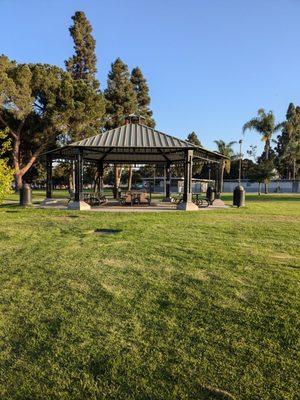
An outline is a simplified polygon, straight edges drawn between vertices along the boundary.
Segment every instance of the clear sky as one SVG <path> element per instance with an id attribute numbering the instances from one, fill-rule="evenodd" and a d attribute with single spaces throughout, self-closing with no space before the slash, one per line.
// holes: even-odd
<path id="1" fill-rule="evenodd" d="M 243 123 L 256 114 L 257 109 L 262 107 L 273 110 L 278 121 L 283 120 L 289 102 L 300 103 L 300 0 L 0 0 L 0 52 L 19 62 L 43 62 L 64 66 L 64 60 L 73 54 L 72 42 L 68 30 L 75 10 L 84 10 L 93 27 L 98 61 L 98 76 L 104 89 L 111 62 L 120 56 L 131 67 L 140 66 L 149 84 L 153 110 L 158 129 L 182 138 L 192 131 L 196 131 L 204 146 L 214 149 L 214 139 L 222 139 L 226 141 L 239 140 L 242 136 L 241 130 Z M 257 134 L 249 132 L 245 137 L 245 149 L 251 144 L 261 144 Z"/>

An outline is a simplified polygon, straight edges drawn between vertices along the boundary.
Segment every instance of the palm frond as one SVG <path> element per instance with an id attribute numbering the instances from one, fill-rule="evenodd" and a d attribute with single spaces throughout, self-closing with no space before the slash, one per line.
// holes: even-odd
<path id="1" fill-rule="evenodd" d="M 243 130 L 243 134 L 246 130 L 257 130 L 257 128 L 259 124 L 259 120 L 256 118 L 254 118 L 244 124 L 242 130 Z"/>

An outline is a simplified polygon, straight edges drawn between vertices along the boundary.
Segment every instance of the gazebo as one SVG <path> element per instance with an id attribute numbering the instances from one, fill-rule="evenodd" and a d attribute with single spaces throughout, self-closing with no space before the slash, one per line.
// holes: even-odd
<path id="1" fill-rule="evenodd" d="M 51 201 L 52 195 L 52 170 L 53 162 L 60 162 L 73 161 L 75 165 L 75 194 L 74 201 L 69 204 L 69 208 L 81 210 L 91 208 L 88 204 L 82 201 L 83 183 L 83 168 L 84 162 L 97 166 L 100 179 L 103 183 L 103 173 L 105 165 L 146 164 L 164 165 L 166 169 L 166 186 L 165 201 L 170 200 L 170 182 L 172 165 L 180 164 L 184 166 L 184 179 L 183 202 L 178 205 L 178 209 L 185 210 L 195 210 L 199 208 L 192 202 L 192 179 L 193 163 L 203 162 L 216 164 L 216 189 L 220 192 L 220 184 L 219 179 L 220 175 L 218 166 L 225 157 L 219 153 L 210 151 L 147 126 L 141 123 L 140 117 L 132 115 L 125 119 L 125 124 L 119 127 L 44 153 L 46 160 L 46 169 L 47 173 L 46 184 L 46 201 Z"/>

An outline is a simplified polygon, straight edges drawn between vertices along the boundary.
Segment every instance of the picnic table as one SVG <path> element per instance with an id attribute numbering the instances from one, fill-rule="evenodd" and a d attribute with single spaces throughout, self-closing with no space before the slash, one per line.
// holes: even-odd
<path id="1" fill-rule="evenodd" d="M 148 205 L 150 204 L 150 200 L 147 196 L 147 193 L 144 191 L 127 191 L 123 197 L 121 197 L 120 202 L 123 205 L 127 205 L 131 206 L 138 205 Z"/>
<path id="2" fill-rule="evenodd" d="M 89 192 L 85 193 L 86 192 L 82 193 L 81 194 L 80 200 L 82 200 L 92 206 L 99 206 L 107 203 L 107 200 L 104 194 L 99 192 Z M 74 192 L 70 190 L 69 193 L 69 197 L 68 204 L 75 199 L 75 194 Z"/>

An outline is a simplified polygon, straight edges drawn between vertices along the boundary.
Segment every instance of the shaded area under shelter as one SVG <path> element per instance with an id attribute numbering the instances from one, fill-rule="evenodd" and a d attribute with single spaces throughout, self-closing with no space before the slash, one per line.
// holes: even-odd
<path id="1" fill-rule="evenodd" d="M 116 165 L 133 164 L 137 165 L 150 164 L 161 165 L 166 168 L 166 186 L 165 201 L 170 199 L 170 189 L 171 169 L 173 165 L 183 165 L 184 172 L 183 202 L 178 205 L 178 209 L 189 210 L 198 209 L 192 201 L 192 181 L 193 165 L 204 162 L 215 165 L 216 177 L 216 191 L 220 193 L 220 164 L 225 157 L 217 152 L 210 151 L 142 124 L 138 116 L 131 116 L 126 118 L 126 123 L 119 127 L 47 152 L 42 155 L 46 158 L 47 179 L 46 184 L 46 197 L 49 201 L 52 197 L 52 172 L 53 162 L 66 162 L 73 161 L 75 166 L 75 199 L 69 206 L 73 209 L 87 209 L 88 205 L 82 201 L 83 185 L 83 166 L 85 162 L 97 166 L 101 186 L 103 187 L 103 174 L 105 165 Z"/>

